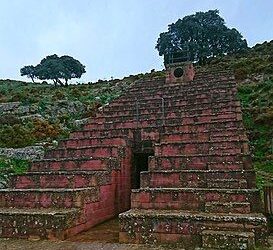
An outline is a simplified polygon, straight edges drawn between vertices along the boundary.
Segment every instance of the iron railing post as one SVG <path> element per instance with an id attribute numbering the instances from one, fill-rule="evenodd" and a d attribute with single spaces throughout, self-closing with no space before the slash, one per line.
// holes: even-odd
<path id="1" fill-rule="evenodd" d="M 136 108 L 136 115 L 137 125 L 137 129 L 139 126 L 139 103 L 137 99 L 135 100 Z"/>
<path id="2" fill-rule="evenodd" d="M 165 124 L 165 105 L 163 96 L 161 100 L 162 110 L 162 126 L 166 125 Z"/>

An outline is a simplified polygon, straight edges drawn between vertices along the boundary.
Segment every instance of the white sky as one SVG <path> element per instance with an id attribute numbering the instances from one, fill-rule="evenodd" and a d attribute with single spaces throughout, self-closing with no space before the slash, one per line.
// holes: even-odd
<path id="1" fill-rule="evenodd" d="M 165 0 L 0 0 L 0 79 L 22 79 L 18 70 L 25 65 L 36 65 L 46 56 L 55 53 L 59 55 L 70 55 L 82 62 L 86 67 L 87 73 L 78 81 L 93 81 L 100 79 L 120 78 L 132 74 L 149 71 L 153 69 L 163 69 L 162 59 L 154 48 L 160 32 L 166 31 L 169 24 L 186 15 L 193 14 L 197 11 L 206 11 L 210 9 L 219 9 L 222 17 L 226 20 L 227 26 L 237 28 L 247 40 L 251 46 L 259 42 L 273 40 L 273 0 L 267 0 Z"/>

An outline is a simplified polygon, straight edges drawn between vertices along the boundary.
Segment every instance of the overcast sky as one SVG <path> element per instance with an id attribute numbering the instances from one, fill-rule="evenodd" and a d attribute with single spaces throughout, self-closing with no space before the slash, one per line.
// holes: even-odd
<path id="1" fill-rule="evenodd" d="M 36 65 L 46 56 L 55 53 L 59 55 L 70 55 L 82 62 L 86 67 L 87 72 L 79 81 L 94 81 L 98 79 L 120 78 L 132 74 L 163 68 L 162 59 L 154 48 L 159 34 L 167 30 L 167 26 L 178 19 L 198 11 L 206 11 L 210 9 L 219 9 L 221 16 L 225 19 L 227 26 L 237 28 L 247 40 L 250 46 L 260 42 L 273 39 L 273 0 L 158 0 L 0 0 L 0 79 L 21 79 L 19 71 L 23 65 Z"/>

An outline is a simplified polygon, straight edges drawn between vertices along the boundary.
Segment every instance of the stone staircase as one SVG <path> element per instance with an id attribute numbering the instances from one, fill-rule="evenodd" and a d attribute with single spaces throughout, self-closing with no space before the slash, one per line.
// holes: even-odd
<path id="1" fill-rule="evenodd" d="M 262 213 L 262 205 L 259 192 L 256 188 L 255 179 L 255 173 L 252 169 L 247 137 L 244 130 L 240 105 L 236 97 L 236 84 L 230 72 L 219 72 L 214 74 L 198 75 L 193 82 L 157 87 L 151 87 L 145 92 L 136 86 L 134 91 L 130 91 L 130 97 L 128 95 L 120 103 L 129 103 L 129 98 L 133 98 L 133 93 L 143 93 L 137 97 L 140 103 L 148 103 L 143 109 L 143 118 L 139 123 L 141 128 L 155 126 L 155 121 L 162 120 L 163 128 L 154 144 L 155 155 L 149 158 L 149 170 L 141 173 L 141 188 L 132 190 L 131 203 L 131 210 L 120 214 L 120 241 L 128 243 L 178 243 L 187 248 L 201 247 L 206 248 L 239 249 L 250 249 L 259 244 L 266 245 L 266 221 Z M 161 107 L 160 96 L 164 98 L 164 112 L 160 112 L 154 107 Z M 146 120 L 146 112 L 151 112 Z"/>
<path id="2" fill-rule="evenodd" d="M 230 72 L 198 73 L 193 82 L 166 84 L 164 79 L 155 79 L 136 83 L 122 96 L 107 106 L 80 131 L 73 132 L 69 139 L 60 141 L 58 148 L 47 152 L 45 159 L 33 162 L 30 171 L 23 175 L 11 177 L 10 188 L 0 190 L 0 237 L 6 237 L 64 239 L 87 229 L 101 222 L 120 214 L 120 241 L 128 243 L 179 243 L 187 247 L 220 247 L 226 249 L 230 247 L 249 248 L 266 241 L 266 218 L 261 214 L 262 208 L 259 193 L 255 185 L 255 174 L 252 168 L 247 138 L 243 126 L 240 105 L 236 97 L 236 84 Z M 131 190 L 132 172 L 134 153 L 146 150 L 146 143 L 155 155 L 149 157 L 148 171 L 141 172 L 140 188 Z"/>

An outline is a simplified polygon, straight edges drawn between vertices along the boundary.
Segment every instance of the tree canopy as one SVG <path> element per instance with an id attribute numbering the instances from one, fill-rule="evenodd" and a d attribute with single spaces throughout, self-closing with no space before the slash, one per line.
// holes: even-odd
<path id="1" fill-rule="evenodd" d="M 31 78 L 31 79 L 34 84 L 34 78 L 36 77 L 35 74 L 35 67 L 31 65 L 27 65 L 29 66 L 24 66 L 24 67 L 20 69 L 21 76 L 26 76 L 30 78 Z"/>
<path id="2" fill-rule="evenodd" d="M 36 77 L 41 80 L 53 80 L 55 86 L 60 83 L 61 86 L 68 85 L 68 80 L 75 78 L 80 78 L 85 71 L 85 66 L 83 65 L 77 60 L 70 56 L 65 55 L 60 57 L 54 53 L 54 55 L 50 55 L 41 60 L 41 62 L 35 67 L 31 65 L 23 67 L 20 71 L 21 71 L 21 75 L 26 75 L 29 77 Z M 61 81 L 63 78 L 64 82 Z M 31 76 L 30 73 L 28 73 L 31 72 Z"/>
<path id="3" fill-rule="evenodd" d="M 192 61 L 199 62 L 200 64 L 204 64 L 208 58 L 213 57 L 240 52 L 247 49 L 247 42 L 238 31 L 234 28 L 231 29 L 226 26 L 224 19 L 219 14 L 219 10 L 210 10 L 206 12 L 198 12 L 193 15 L 186 16 L 182 19 L 180 19 L 176 22 L 169 25 L 168 27 L 168 31 L 161 33 L 158 39 L 156 47 L 160 56 L 164 55 L 164 61 L 166 62 L 171 54 L 187 54 L 187 58 Z"/>

